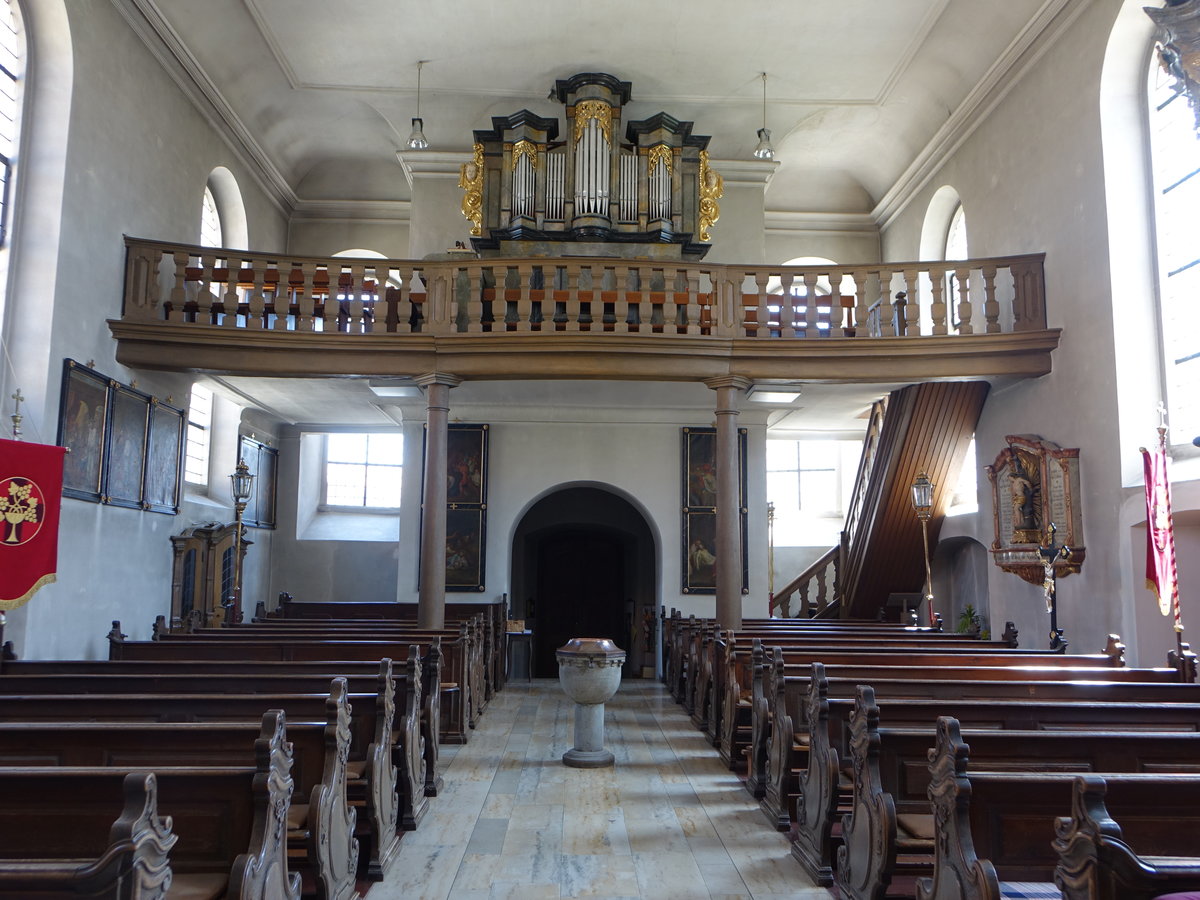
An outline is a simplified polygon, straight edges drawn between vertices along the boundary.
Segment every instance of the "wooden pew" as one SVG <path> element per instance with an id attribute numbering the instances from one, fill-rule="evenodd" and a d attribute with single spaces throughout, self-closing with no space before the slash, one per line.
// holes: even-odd
<path id="1" fill-rule="evenodd" d="M 165 616 L 156 618 L 152 639 L 165 642 L 196 639 L 260 640 L 281 638 L 319 641 L 340 640 L 394 641 L 400 643 L 415 643 L 425 646 L 435 640 L 441 640 L 446 647 L 453 647 L 462 642 L 466 648 L 465 679 L 462 683 L 462 695 L 470 705 L 469 711 L 473 722 L 482 713 L 493 694 L 493 679 L 488 675 L 494 665 L 490 657 L 491 649 L 485 634 L 487 624 L 481 614 L 452 626 L 440 629 L 420 629 L 416 625 L 390 620 L 373 621 L 362 619 L 340 620 L 280 620 L 264 623 L 243 624 L 230 628 L 196 628 L 178 632 L 164 630 Z M 453 683 L 454 690 L 460 685 Z"/>
<path id="2" fill-rule="evenodd" d="M 347 619 L 391 620 L 416 623 L 419 610 L 417 603 L 357 601 L 297 601 L 288 592 L 281 592 L 276 610 L 268 615 L 260 602 L 255 613 L 255 621 L 326 619 L 336 620 Z M 488 669 L 489 700 L 494 691 L 502 690 L 505 682 L 505 650 L 506 610 L 504 604 L 498 601 L 472 601 L 468 602 L 448 602 L 444 607 L 445 622 L 452 623 L 481 614 L 485 623 Z"/>
<path id="3" fill-rule="evenodd" d="M 169 818 L 165 820 L 158 815 L 156 782 L 153 772 L 127 773 L 122 786 L 125 807 L 104 834 L 104 812 L 91 815 L 84 811 L 74 820 L 71 846 L 62 850 L 70 856 L 51 858 L 42 844 L 27 847 L 16 841 L 6 841 L 0 853 L 0 895 L 14 897 L 36 897 L 40 900 L 65 900 L 82 896 L 123 900 L 162 900 L 173 881 L 168 852 L 178 839 L 172 832 Z M 28 852 L 29 858 L 12 858 L 13 853 Z"/>
<path id="4" fill-rule="evenodd" d="M 835 729 L 813 729 L 792 852 L 806 870 L 829 882 L 838 808 L 849 808 L 840 821 L 845 850 L 837 849 L 837 879 L 843 898 L 881 898 L 895 875 L 930 869 L 929 749 L 936 741 L 935 719 L 895 727 L 887 713 L 881 713 L 872 686 L 860 685 L 849 719 L 849 767 L 844 753 L 833 747 L 828 735 Z M 1145 704 L 1123 705 L 1124 720 L 1104 729 L 1059 729 L 1058 710 L 1041 709 L 1047 719 L 1032 722 L 1039 730 L 970 728 L 965 732 L 977 766 L 989 770 L 1056 772 L 1108 771 L 1113 772 L 1183 769 L 1200 755 L 1200 730 L 1165 731 L 1156 707 Z M 810 701 L 810 716 L 833 715 L 814 678 Z M 846 781 L 847 767 L 853 776 Z"/>
<path id="5" fill-rule="evenodd" d="M 1173 886 L 1168 875 L 1179 872 L 1183 884 L 1197 885 L 1197 829 L 1200 824 L 1200 776 L 1195 774 L 1149 773 L 1103 775 L 1105 801 L 1127 824 L 1122 830 L 1128 843 L 1151 848 L 1164 865 L 1158 870 L 1152 858 L 1144 871 L 1119 866 L 1089 871 L 1089 860 L 1082 834 L 1076 835 L 1059 821 L 1062 810 L 1077 812 L 1088 785 L 1087 777 L 1068 773 L 967 772 L 971 747 L 963 741 L 957 721 L 943 716 L 937 722 L 937 741 L 929 756 L 929 796 L 936 824 L 935 866 L 932 878 L 918 879 L 916 895 L 923 900 L 942 900 L 953 897 L 968 900 L 999 900 L 1004 882 L 1048 882 L 1056 877 L 1073 892 L 1067 896 L 1097 898 L 1100 893 L 1078 893 L 1105 876 L 1115 876 L 1120 899 L 1150 898 Z M 1107 811 L 1098 819 L 1080 821 L 1083 828 L 1098 826 L 1108 831 L 1106 844 L 1114 851 L 1124 842 L 1111 831 Z M 1133 864 L 1132 853 L 1123 862 Z"/>
<path id="6" fill-rule="evenodd" d="M 416 655 L 415 647 L 409 647 L 409 659 L 400 671 L 391 671 L 391 660 L 337 665 L 337 669 L 322 662 L 238 662 L 183 660 L 173 662 L 153 660 L 116 661 L 96 660 L 42 660 L 17 662 L 0 675 L 0 694 L 213 694 L 220 691 L 230 694 L 309 694 L 328 689 L 329 683 L 341 673 L 354 695 L 375 691 L 384 696 L 386 673 L 390 672 L 395 694 L 391 733 L 401 755 L 414 747 L 422 752 L 418 768 L 410 772 L 408 763 L 401 757 L 401 773 L 397 783 L 401 793 L 402 820 L 416 820 L 421 814 L 419 800 L 408 800 L 409 779 L 415 779 L 419 797 L 436 797 L 442 780 L 438 772 L 439 706 L 436 693 L 428 695 L 428 684 L 437 682 L 437 659 L 425 656 L 434 668 L 431 673 Z M 354 758 L 364 757 L 364 749 L 356 745 Z"/>
<path id="7" fill-rule="evenodd" d="M 217 692 L 244 693 L 315 693 L 326 690 L 333 677 L 346 676 L 352 694 L 379 690 L 378 679 L 383 662 L 360 661 L 314 662 L 202 660 L 182 659 L 173 661 L 151 660 L 38 660 L 9 662 L 0 675 L 0 693 L 144 692 L 149 693 Z M 429 690 L 439 682 L 440 657 L 437 641 L 419 663 L 420 736 L 424 747 L 423 772 L 425 797 L 436 796 L 443 782 L 438 772 L 438 738 L 441 733 L 440 706 L 436 689 Z M 397 711 L 402 714 L 408 707 L 410 662 L 401 671 L 393 671 Z M 408 722 L 395 719 L 392 733 L 407 746 Z M 401 787 L 408 773 L 401 773 Z"/>
<path id="8" fill-rule="evenodd" d="M 306 771 L 307 782 L 297 786 L 304 800 L 293 805 L 288 842 L 304 848 L 303 861 L 320 891 L 331 897 L 347 896 L 355 881 L 360 846 L 354 835 L 357 813 L 347 800 L 348 768 L 351 746 L 366 746 L 374 755 L 364 760 L 366 805 L 372 822 L 373 845 L 385 852 L 394 852 L 395 829 L 395 770 L 390 747 L 390 719 L 378 707 L 381 701 L 379 693 L 349 695 L 344 678 L 334 678 L 328 693 L 322 694 L 187 695 L 115 694 L 0 696 L 0 721 L 215 722 L 254 719 L 263 708 L 285 710 L 293 719 L 324 721 L 325 751 L 320 772 Z M 352 716 L 352 703 L 363 711 Z"/>
<path id="9" fill-rule="evenodd" d="M 1182 829 L 1168 811 L 1180 801 L 1180 789 L 1193 787 L 1177 778 L 1114 779 L 1110 776 L 1084 775 L 1074 780 L 1071 815 L 1057 819 L 1054 848 L 1060 858 L 1053 877 L 1065 900 L 1149 900 L 1171 892 L 1200 891 L 1200 846 L 1194 831 Z M 1148 821 L 1145 811 L 1130 809 L 1123 788 L 1133 788 L 1138 799 L 1157 813 L 1168 812 L 1165 822 L 1161 816 Z M 1108 810 L 1110 805 L 1125 824 L 1124 829 Z M 1174 850 L 1179 854 L 1168 858 L 1162 854 Z M 1147 835 L 1148 826 L 1156 832 Z M 1182 839 L 1182 847 L 1173 844 Z"/>
<path id="10" fill-rule="evenodd" d="M 298 900 L 301 892 L 300 875 L 290 872 L 284 839 L 293 787 L 290 752 L 284 716 L 277 710 L 263 717 L 261 734 L 254 742 L 255 764 L 246 766 L 144 767 L 60 767 L 22 766 L 0 767 L 0 831 L 6 836 L 0 843 L 1 869 L 16 861 L 68 857 L 77 853 L 80 839 L 95 830 L 97 820 L 105 824 L 131 781 L 153 785 L 157 792 L 157 807 L 166 820 L 154 826 L 154 842 L 166 845 L 170 836 L 177 838 L 169 847 L 169 878 L 176 891 L 189 890 L 188 896 L 250 900 Z M 148 866 L 143 873 L 152 884 L 166 874 Z M 172 822 L 173 835 L 160 826 Z"/>
<path id="11" fill-rule="evenodd" d="M 110 635 L 110 660 L 147 660 L 166 661 L 188 659 L 224 660 L 229 662 L 251 660 L 293 662 L 318 662 L 335 663 L 340 668 L 347 662 L 377 662 L 384 658 L 405 658 L 410 641 L 382 641 L 316 640 L 261 637 L 254 639 L 195 638 L 187 641 L 127 641 L 120 635 L 119 622 L 113 622 L 115 635 Z M 466 743 L 469 728 L 476 726 L 469 714 L 478 707 L 471 701 L 472 687 L 468 669 L 469 655 L 464 642 L 441 642 L 442 678 L 460 684 L 462 701 L 451 705 L 443 719 L 442 741 L 449 743 Z M 422 651 L 428 653 L 428 646 L 421 645 Z"/>

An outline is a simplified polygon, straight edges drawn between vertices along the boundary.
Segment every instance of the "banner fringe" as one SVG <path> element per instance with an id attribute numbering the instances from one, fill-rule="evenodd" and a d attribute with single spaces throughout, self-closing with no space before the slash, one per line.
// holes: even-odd
<path id="1" fill-rule="evenodd" d="M 46 585 L 56 581 L 56 573 L 50 573 L 43 576 L 36 581 L 28 591 L 21 596 L 13 599 L 0 599 L 0 610 L 9 611 L 20 607 L 27 603 L 39 589 Z"/>

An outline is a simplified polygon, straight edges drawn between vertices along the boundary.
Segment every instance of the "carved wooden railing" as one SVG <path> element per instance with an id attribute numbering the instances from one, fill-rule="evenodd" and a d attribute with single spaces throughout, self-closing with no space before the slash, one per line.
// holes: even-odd
<path id="1" fill-rule="evenodd" d="M 916 262 L 845 266 L 751 266 L 610 259 L 492 259 L 412 260 L 325 258 L 181 245 L 128 238 L 123 321 L 260 331 L 335 334 L 524 334 L 617 333 L 625 335 L 703 336 L 772 341 L 1019 333 L 1046 329 L 1043 254 L 948 262 Z"/>
<path id="2" fill-rule="evenodd" d="M 774 617 L 790 618 L 794 617 L 805 618 L 816 617 L 837 602 L 838 569 L 840 558 L 840 546 L 831 548 L 795 578 L 772 596 L 770 603 L 770 614 Z M 793 608 L 793 600 L 798 602 Z"/>

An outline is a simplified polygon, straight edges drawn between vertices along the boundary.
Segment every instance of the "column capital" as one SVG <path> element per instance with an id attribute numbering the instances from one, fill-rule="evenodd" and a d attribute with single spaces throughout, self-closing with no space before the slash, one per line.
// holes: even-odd
<path id="1" fill-rule="evenodd" d="M 462 384 L 463 378 L 446 373 L 438 373 L 434 372 L 416 376 L 413 379 L 414 383 L 423 389 L 435 385 L 442 385 L 452 388 Z"/>
<path id="2" fill-rule="evenodd" d="M 704 380 L 705 386 L 713 390 L 719 390 L 723 388 L 732 388 L 743 392 L 748 390 L 753 384 L 753 380 L 744 376 L 734 375 L 726 375 Z"/>

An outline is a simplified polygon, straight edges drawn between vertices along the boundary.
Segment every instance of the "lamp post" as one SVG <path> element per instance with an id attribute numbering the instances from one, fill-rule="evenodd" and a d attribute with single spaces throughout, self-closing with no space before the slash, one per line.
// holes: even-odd
<path id="1" fill-rule="evenodd" d="M 933 484 L 926 473 L 922 471 L 911 485 L 911 498 L 913 507 L 921 524 L 924 548 L 925 580 L 925 598 L 930 627 L 934 625 L 933 596 L 932 592 L 927 525 L 932 510 Z"/>
<path id="2" fill-rule="evenodd" d="M 230 475 L 232 496 L 235 506 L 235 550 L 232 591 L 226 602 L 226 615 L 224 625 L 229 626 L 240 624 L 242 619 L 241 600 L 243 526 L 243 513 L 252 494 L 255 475 L 251 473 L 245 459 L 239 459 L 235 473 Z"/>

